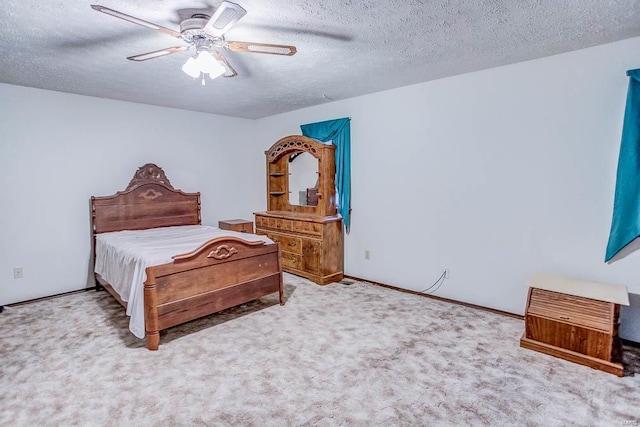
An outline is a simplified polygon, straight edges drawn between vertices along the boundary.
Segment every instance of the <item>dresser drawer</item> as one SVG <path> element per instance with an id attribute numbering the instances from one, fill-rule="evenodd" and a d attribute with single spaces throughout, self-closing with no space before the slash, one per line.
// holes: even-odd
<path id="1" fill-rule="evenodd" d="M 322 224 L 317 223 L 313 222 L 297 221 L 293 221 L 292 227 L 294 232 L 309 234 L 317 236 L 322 236 Z"/>
<path id="2" fill-rule="evenodd" d="M 610 303 L 539 289 L 532 289 L 527 314 L 555 320 L 561 322 L 598 330 L 607 331 L 611 331 L 613 323 L 611 307 Z"/>
<path id="3" fill-rule="evenodd" d="M 309 272 L 314 274 L 320 272 L 320 262 L 321 242 L 315 239 L 277 233 L 267 229 L 256 229 L 256 234 L 260 234 L 265 235 L 275 242 L 278 242 L 280 246 L 283 266 L 285 268 L 292 268 L 301 271 Z"/>
<path id="4" fill-rule="evenodd" d="M 280 243 L 280 247 L 282 251 L 291 252 L 291 253 L 300 254 L 302 253 L 302 240 L 297 237 L 288 236 L 280 234 L 267 232 L 267 236 L 272 240 Z"/>
<path id="5" fill-rule="evenodd" d="M 255 218 L 256 223 L 256 227 L 268 227 L 268 218 L 261 216 L 256 215 Z"/>
<path id="6" fill-rule="evenodd" d="M 323 231 L 323 224 L 309 221 L 293 220 L 279 218 L 265 217 L 256 215 L 256 227 L 260 227 L 278 231 L 291 232 L 310 235 L 314 237 L 322 237 Z"/>
<path id="7" fill-rule="evenodd" d="M 304 269 L 304 265 L 302 256 L 298 254 L 289 252 L 281 251 L 281 260 L 284 269 L 289 268 L 301 271 L 305 270 Z"/>
<path id="8" fill-rule="evenodd" d="M 272 229 L 286 231 L 291 231 L 292 227 L 292 222 L 291 220 L 276 218 L 269 218 L 268 221 L 268 227 Z"/>
<path id="9" fill-rule="evenodd" d="M 286 231 L 292 231 L 292 224 L 294 221 L 286 219 L 256 216 L 256 226 L 275 230 Z"/>

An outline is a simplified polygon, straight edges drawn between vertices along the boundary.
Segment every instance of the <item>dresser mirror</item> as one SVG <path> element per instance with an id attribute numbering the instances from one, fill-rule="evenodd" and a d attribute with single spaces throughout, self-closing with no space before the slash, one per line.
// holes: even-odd
<path id="1" fill-rule="evenodd" d="M 302 151 L 293 153 L 289 156 L 288 163 L 289 174 L 288 178 L 289 186 L 289 205 L 312 206 L 317 206 L 318 202 L 317 192 L 318 184 L 318 160 L 311 154 L 307 152 Z"/>

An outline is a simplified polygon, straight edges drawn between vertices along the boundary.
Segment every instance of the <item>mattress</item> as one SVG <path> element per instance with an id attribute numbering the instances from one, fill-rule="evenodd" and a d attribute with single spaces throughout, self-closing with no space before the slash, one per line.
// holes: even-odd
<path id="1" fill-rule="evenodd" d="M 111 285 L 114 290 L 127 305 L 126 313 L 130 318 L 129 329 L 138 338 L 145 338 L 144 309 L 144 284 L 147 267 L 173 262 L 172 256 L 192 252 L 211 239 L 232 236 L 248 241 L 262 241 L 269 243 L 274 243 L 265 236 L 230 231 L 208 226 L 194 225 L 156 228 L 145 230 L 129 230 L 97 234 L 95 252 L 96 257 L 95 272 Z"/>

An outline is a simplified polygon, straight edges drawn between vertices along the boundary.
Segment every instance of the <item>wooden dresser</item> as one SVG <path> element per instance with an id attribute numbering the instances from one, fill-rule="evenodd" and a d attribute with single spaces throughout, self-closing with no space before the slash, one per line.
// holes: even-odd
<path id="1" fill-rule="evenodd" d="M 342 223 L 340 217 L 317 217 L 296 213 L 277 211 L 270 211 L 256 214 L 256 234 L 266 235 L 271 239 L 280 243 L 282 268 L 286 271 L 308 278 L 314 282 L 322 285 L 343 279 L 343 260 Z"/>
<path id="2" fill-rule="evenodd" d="M 288 272 L 305 277 L 318 284 L 323 285 L 343 279 L 343 242 L 342 219 L 336 210 L 335 177 L 335 146 L 324 144 L 304 136 L 292 135 L 281 139 L 265 152 L 267 165 L 267 211 L 255 213 L 256 234 L 266 235 L 280 244 L 282 269 Z M 310 186 L 302 190 L 308 194 L 310 189 L 314 194 L 312 198 L 306 197 L 306 205 L 294 204 L 290 195 L 299 193 L 300 188 L 294 188 L 290 172 L 290 164 L 302 153 L 308 153 L 316 159 L 317 171 L 310 171 L 313 178 Z"/>
<path id="3" fill-rule="evenodd" d="M 618 328 L 620 304 L 628 304 L 628 295 L 624 286 L 601 284 L 545 274 L 537 274 L 531 279 L 525 315 L 525 332 L 520 342 L 521 346 L 548 354 L 620 376 L 623 376 L 622 354 L 620 341 L 618 337 Z"/>

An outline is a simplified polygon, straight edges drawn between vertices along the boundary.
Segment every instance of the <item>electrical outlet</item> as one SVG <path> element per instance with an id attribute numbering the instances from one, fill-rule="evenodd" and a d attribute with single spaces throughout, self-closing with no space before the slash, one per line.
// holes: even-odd
<path id="1" fill-rule="evenodd" d="M 364 256 L 365 260 L 369 260 L 370 258 L 370 252 L 369 250 L 365 250 L 365 252 Z"/>
<path id="2" fill-rule="evenodd" d="M 18 279 L 23 278 L 23 268 L 14 268 L 14 279 Z"/>
<path id="3" fill-rule="evenodd" d="M 449 278 L 449 269 L 447 268 L 445 268 L 444 273 L 444 278 Z"/>

